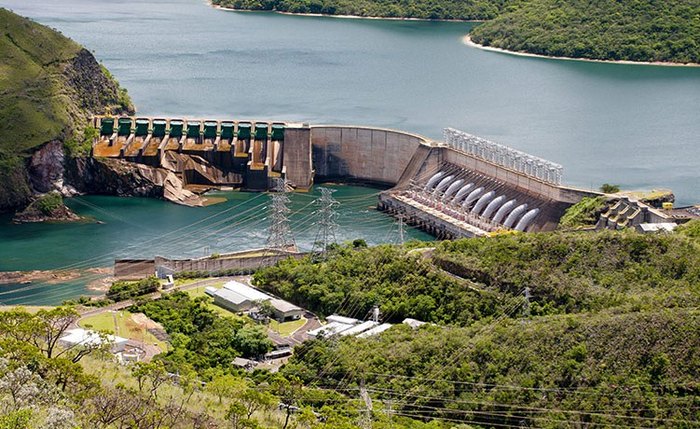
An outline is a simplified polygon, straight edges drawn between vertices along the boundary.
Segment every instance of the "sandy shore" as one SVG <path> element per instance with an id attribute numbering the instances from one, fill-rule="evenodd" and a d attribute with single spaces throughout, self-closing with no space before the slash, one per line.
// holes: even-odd
<path id="1" fill-rule="evenodd" d="M 620 60 L 606 60 L 579 58 L 552 56 L 543 55 L 517 51 L 512 51 L 500 48 L 483 46 L 471 40 L 470 35 L 465 35 L 462 40 L 464 44 L 471 47 L 488 51 L 518 56 L 540 58 L 558 60 L 578 61 L 602 63 L 636 65 L 648 65 L 672 67 L 700 67 L 700 64 L 692 63 L 649 62 Z"/>
<path id="2" fill-rule="evenodd" d="M 443 22 L 484 22 L 484 20 L 471 20 L 449 19 L 408 18 L 396 17 L 363 16 L 349 15 L 318 14 L 308 13 L 297 13 L 273 10 L 269 11 L 257 10 L 237 9 L 215 5 L 209 2 L 209 5 L 216 9 L 227 11 L 240 12 L 265 12 L 296 16 L 320 17 L 324 17 L 346 19 L 357 19 L 380 20 L 403 21 Z"/>

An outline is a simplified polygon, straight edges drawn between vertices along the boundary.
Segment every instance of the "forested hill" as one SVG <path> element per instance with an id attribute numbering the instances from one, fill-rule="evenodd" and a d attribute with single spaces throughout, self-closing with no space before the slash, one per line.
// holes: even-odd
<path id="1" fill-rule="evenodd" d="M 573 0 L 564 2 L 552 0 L 291 0 L 213 0 L 214 5 L 247 10 L 273 10 L 294 13 L 319 13 L 323 14 L 404 18 L 476 20 L 488 20 L 472 31 L 471 38 L 475 43 L 504 49 L 544 55 L 591 59 L 683 63 L 700 63 L 700 0 L 675 0 L 667 1 L 645 0 L 593 1 Z"/>
<path id="2" fill-rule="evenodd" d="M 649 61 L 684 63 L 700 63 L 700 0 L 683 0 L 661 1 L 650 0 L 596 1 L 572 0 L 564 2 L 553 0 L 528 1 L 482 26 L 476 27 L 471 34 L 472 41 L 483 45 L 543 55 L 608 60 Z"/>
<path id="3" fill-rule="evenodd" d="M 31 173 L 28 169 L 29 159 L 33 152 L 46 143 L 53 141 L 65 143 L 79 138 L 79 130 L 83 128 L 92 114 L 103 113 L 108 109 L 118 111 L 133 110 L 126 94 L 97 62 L 88 50 L 54 30 L 0 8 L 0 211 L 22 207 L 29 202 L 32 192 Z"/>
<path id="4" fill-rule="evenodd" d="M 514 0 L 261 0 L 211 0 L 214 5 L 244 10 L 258 10 L 279 11 L 293 13 L 302 13 L 337 15 L 347 15 L 365 17 L 381 17 L 427 19 L 482 20 L 491 19 L 497 16 L 506 4 L 514 2 Z"/>

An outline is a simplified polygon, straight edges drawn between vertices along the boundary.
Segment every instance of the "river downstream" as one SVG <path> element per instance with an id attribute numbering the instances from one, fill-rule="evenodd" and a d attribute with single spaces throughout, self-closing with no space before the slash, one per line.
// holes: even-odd
<path id="1" fill-rule="evenodd" d="M 249 119 L 271 119 L 325 123 L 372 125 L 404 130 L 440 139 L 442 127 L 452 126 L 563 164 L 565 183 L 589 189 L 607 181 L 629 189 L 660 187 L 674 189 L 679 205 L 700 202 L 700 68 L 665 67 L 577 62 L 512 56 L 464 46 L 461 39 L 476 23 L 364 20 L 217 11 L 200 0 L 126 0 L 119 2 L 99 0 L 2 0 L 1 5 L 57 29 L 92 50 L 129 91 L 141 115 Z M 254 194 L 230 193 L 225 204 L 199 209 L 180 207 L 161 201 L 90 196 L 68 202 L 78 213 L 105 222 L 68 225 L 11 225 L 8 216 L 0 217 L 0 271 L 110 266 L 115 256 L 197 256 L 209 251 L 234 250 L 264 243 L 266 225 L 259 207 L 255 219 L 232 226 L 229 234 L 207 232 L 178 235 L 175 243 L 163 235 L 242 203 L 241 211 L 267 199 Z M 387 232 L 394 220 L 367 208 L 376 204 L 375 189 L 339 186 L 338 199 L 349 198 L 340 240 L 363 237 L 374 243 L 395 239 Z M 0 285 L 0 303 L 54 304 L 87 292 L 85 278 L 56 284 Z M 294 196 L 296 210 L 308 203 L 310 196 Z M 300 245 L 310 245 L 314 237 L 300 230 Z M 314 211 L 311 206 L 298 214 L 302 217 Z"/>

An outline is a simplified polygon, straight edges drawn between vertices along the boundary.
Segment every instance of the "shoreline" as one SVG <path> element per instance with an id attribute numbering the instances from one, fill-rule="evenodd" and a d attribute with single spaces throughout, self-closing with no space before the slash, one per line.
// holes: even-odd
<path id="1" fill-rule="evenodd" d="M 208 4 L 215 9 L 224 11 L 249 13 L 256 12 L 272 13 L 293 16 L 318 17 L 345 19 L 387 20 L 394 21 L 438 22 L 447 22 L 470 23 L 475 23 L 484 22 L 487 20 L 474 20 L 452 19 L 438 19 L 420 18 L 398 17 L 365 16 L 351 15 L 340 15 L 316 13 L 298 13 L 274 10 L 259 10 L 239 9 L 212 4 L 209 0 Z"/>
<path id="2" fill-rule="evenodd" d="M 499 53 L 516 56 L 528 57 L 555 60 L 576 61 L 600 63 L 632 65 L 653 66 L 676 67 L 700 67 L 700 64 L 694 63 L 682 63 L 660 62 L 637 61 L 623 60 L 608 60 L 555 56 L 551 56 L 518 51 L 513 51 L 501 48 L 486 46 L 477 43 L 472 40 L 469 33 L 462 38 L 462 42 L 466 45 L 470 47 L 486 51 Z"/>

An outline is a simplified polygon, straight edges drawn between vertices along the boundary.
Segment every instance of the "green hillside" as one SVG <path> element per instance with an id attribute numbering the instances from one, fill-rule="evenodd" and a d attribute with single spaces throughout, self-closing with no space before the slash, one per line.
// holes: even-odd
<path id="1" fill-rule="evenodd" d="M 111 110 L 132 110 L 128 97 L 102 69 L 89 51 L 54 30 L 0 8 L 0 211 L 26 204 L 31 194 L 25 166 L 26 159 L 35 149 L 52 140 L 66 141 L 85 126 L 90 115 Z"/>
<path id="2" fill-rule="evenodd" d="M 607 60 L 656 61 L 680 63 L 700 63 L 700 0 L 677 0 L 661 2 L 653 0 L 625 1 L 588 1 L 576 0 L 564 2 L 552 0 L 524 1 L 521 6 L 500 15 L 496 19 L 474 29 L 471 34 L 472 40 L 482 45 L 543 55 Z"/>
<path id="3" fill-rule="evenodd" d="M 676 63 L 700 63 L 700 0 L 677 0 L 662 2 L 653 0 L 589 1 L 576 0 L 565 2 L 550 0 L 357 0 L 213 0 L 214 5 L 247 10 L 272 10 L 296 13 L 320 13 L 332 15 L 343 15 L 437 19 L 487 20 L 487 22 L 474 28 L 471 34 L 472 40 L 482 45 L 542 55 L 592 59 L 671 62 Z"/>

